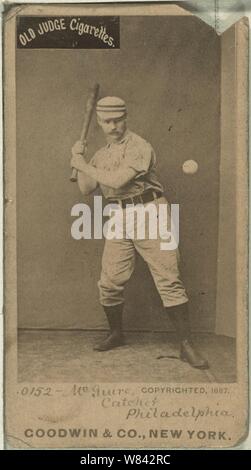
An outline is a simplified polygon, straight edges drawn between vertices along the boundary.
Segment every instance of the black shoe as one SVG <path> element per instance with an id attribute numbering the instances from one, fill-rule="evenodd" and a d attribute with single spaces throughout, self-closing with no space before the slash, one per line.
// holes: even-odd
<path id="1" fill-rule="evenodd" d="M 107 337 L 107 338 L 93 348 L 96 351 L 107 351 L 113 349 L 117 347 L 122 346 L 126 343 L 122 334 L 112 333 Z"/>
<path id="2" fill-rule="evenodd" d="M 188 362 L 192 367 L 204 370 L 209 369 L 209 365 L 207 361 L 201 357 L 199 353 L 196 351 L 194 347 L 188 339 L 186 339 L 181 342 L 181 346 L 180 359 L 185 362 Z"/>
<path id="3" fill-rule="evenodd" d="M 181 345 L 180 359 L 185 362 L 189 363 L 192 367 L 200 369 L 208 369 L 209 365 L 207 361 L 203 359 L 200 355 L 195 349 L 190 339 L 191 332 L 190 331 L 190 325 L 188 307 L 188 302 L 183 304 L 166 308 L 167 312 L 170 316 L 170 318 L 174 325 L 177 333 L 178 339 Z"/>
<path id="4" fill-rule="evenodd" d="M 122 322 L 123 304 L 112 306 L 104 306 L 104 309 L 110 329 L 110 333 L 106 339 L 96 346 L 94 348 L 95 351 L 107 351 L 120 346 L 124 345 L 124 339 L 122 331 Z"/>

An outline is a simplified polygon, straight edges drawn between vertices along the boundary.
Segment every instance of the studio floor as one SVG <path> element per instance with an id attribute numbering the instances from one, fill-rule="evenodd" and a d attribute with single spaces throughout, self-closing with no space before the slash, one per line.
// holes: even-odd
<path id="1" fill-rule="evenodd" d="M 235 350 L 235 340 L 224 336 L 216 336 L 212 334 L 201 334 L 193 336 L 193 343 L 208 361 L 210 365 L 210 370 L 197 370 L 178 359 L 167 357 L 171 356 L 178 356 L 178 347 L 173 333 L 142 333 L 134 332 L 126 333 L 127 345 L 103 353 L 94 351 L 92 347 L 108 333 L 102 331 L 58 330 L 19 330 L 18 349 L 18 377 L 21 382 L 111 382 L 213 382 L 227 383 L 236 381 Z"/>

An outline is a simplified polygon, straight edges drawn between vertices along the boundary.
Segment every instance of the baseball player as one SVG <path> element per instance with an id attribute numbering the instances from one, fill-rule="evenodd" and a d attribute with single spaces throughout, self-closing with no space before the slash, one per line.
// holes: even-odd
<path id="1" fill-rule="evenodd" d="M 97 121 L 104 133 L 106 140 L 106 145 L 97 151 L 88 164 L 85 159 L 83 142 L 77 141 L 72 149 L 71 166 L 78 170 L 78 184 L 81 191 L 84 195 L 88 195 L 99 186 L 107 202 L 118 204 L 125 215 L 127 211 L 138 204 L 155 204 L 157 209 L 159 204 L 168 203 L 163 196 L 163 188 L 156 175 L 156 155 L 151 145 L 144 139 L 127 128 L 127 114 L 125 101 L 117 97 L 106 97 L 99 100 L 96 105 Z M 160 236 L 154 239 L 147 236 L 143 239 L 138 237 L 131 237 L 126 228 L 122 238 L 106 239 L 102 261 L 102 269 L 100 279 L 98 283 L 100 299 L 109 324 L 110 330 L 108 337 L 94 348 L 98 351 L 106 351 L 125 344 L 122 328 L 122 317 L 124 302 L 124 288 L 134 269 L 135 254 L 136 250 L 147 263 L 166 311 L 176 330 L 180 345 L 180 358 L 196 368 L 205 369 L 209 367 L 207 361 L 203 359 L 195 349 L 191 341 L 188 308 L 188 297 L 179 273 L 178 260 L 178 250 L 160 250 Z"/>

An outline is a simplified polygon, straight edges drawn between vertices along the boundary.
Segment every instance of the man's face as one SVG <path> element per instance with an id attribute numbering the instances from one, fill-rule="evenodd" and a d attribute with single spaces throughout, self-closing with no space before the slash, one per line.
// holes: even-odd
<path id="1" fill-rule="evenodd" d="M 102 129 L 106 137 L 109 142 L 116 142 L 120 141 L 123 136 L 125 132 L 127 127 L 126 122 L 126 115 L 121 116 L 123 117 L 115 118 L 108 117 L 106 118 L 102 118 L 98 116 L 97 119 L 98 123 Z"/>

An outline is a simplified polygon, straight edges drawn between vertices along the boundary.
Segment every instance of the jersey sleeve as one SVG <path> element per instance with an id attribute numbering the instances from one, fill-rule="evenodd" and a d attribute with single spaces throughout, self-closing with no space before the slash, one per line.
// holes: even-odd
<path id="1" fill-rule="evenodd" d="M 97 167 L 97 153 L 95 153 L 92 157 L 88 163 L 90 163 L 88 164 L 94 167 Z"/>
<path id="2" fill-rule="evenodd" d="M 98 168 L 100 165 L 101 160 L 104 153 L 104 149 L 102 148 L 98 150 L 97 150 L 88 163 L 92 166 L 96 168 Z"/>
<path id="3" fill-rule="evenodd" d="M 132 140 L 132 141 L 128 143 L 125 154 L 125 159 L 124 164 L 128 167 L 133 169 L 137 172 L 136 177 L 137 178 L 147 173 L 155 158 L 154 152 L 150 144 L 145 141 L 136 142 Z"/>

